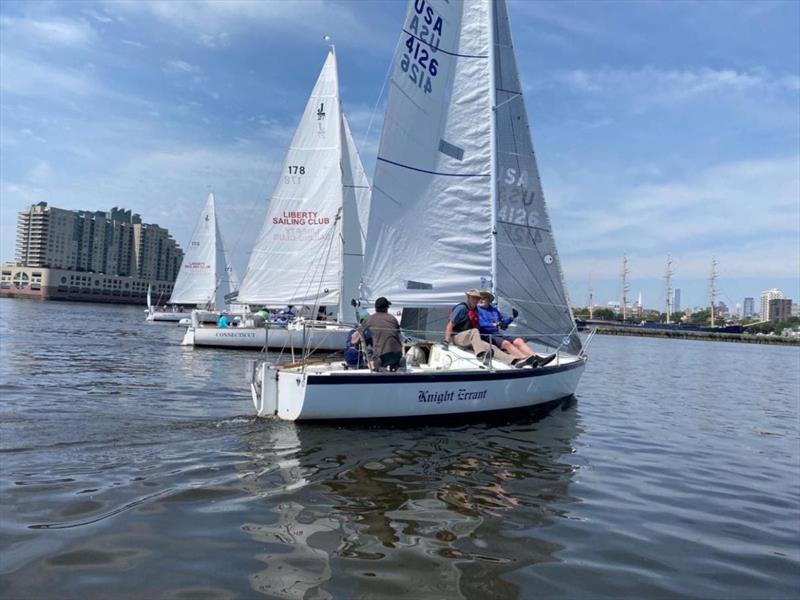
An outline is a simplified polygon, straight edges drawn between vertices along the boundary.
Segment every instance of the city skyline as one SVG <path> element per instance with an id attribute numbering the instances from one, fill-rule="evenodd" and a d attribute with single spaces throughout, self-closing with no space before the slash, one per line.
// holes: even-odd
<path id="1" fill-rule="evenodd" d="M 776 286 L 793 299 L 800 297 L 800 117 L 796 108 L 800 97 L 800 4 L 775 2 L 689 3 L 509 2 L 515 43 L 541 176 L 573 306 L 586 306 L 590 276 L 596 303 L 618 298 L 622 255 L 629 257 L 631 297 L 642 291 L 646 307 L 665 306 L 664 266 L 668 253 L 674 261 L 673 288 L 681 288 L 683 307 L 707 305 L 711 256 L 719 258 L 719 298 L 731 307 Z M 210 189 L 217 194 L 222 231 L 228 235 L 235 265 L 243 270 L 294 127 L 327 48 L 326 33 L 337 43 L 344 107 L 370 177 L 378 149 L 385 95 L 376 106 L 396 42 L 405 3 L 343 2 L 142 2 L 2 3 L 0 15 L 0 261 L 12 260 L 17 211 L 41 201 L 70 210 L 98 210 L 121 205 L 170 230 L 182 247 L 188 242 L 194 217 Z"/>

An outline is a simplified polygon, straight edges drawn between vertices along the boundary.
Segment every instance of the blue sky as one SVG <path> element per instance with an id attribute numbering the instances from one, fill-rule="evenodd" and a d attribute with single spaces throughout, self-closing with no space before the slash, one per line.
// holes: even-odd
<path id="1" fill-rule="evenodd" d="M 706 305 L 711 257 L 718 257 L 720 298 L 731 306 L 770 287 L 780 287 L 796 301 L 800 296 L 800 1 L 609 2 L 509 1 L 512 30 L 545 192 L 573 304 L 586 305 L 589 277 L 599 303 L 618 297 L 622 254 L 629 254 L 631 295 L 642 292 L 646 306 L 663 307 L 665 258 L 671 254 L 683 306 Z M 224 236 L 241 271 L 260 226 L 280 162 L 327 49 L 322 37 L 330 34 L 337 45 L 343 102 L 368 173 L 372 174 L 385 101 L 380 95 L 405 11 L 405 1 L 210 2 L 4 2 L 0 6 L 0 260 L 13 260 L 16 214 L 23 206 L 43 200 L 62 208 L 100 210 L 122 205 L 167 228 L 184 247 L 209 189 L 216 192 Z"/>

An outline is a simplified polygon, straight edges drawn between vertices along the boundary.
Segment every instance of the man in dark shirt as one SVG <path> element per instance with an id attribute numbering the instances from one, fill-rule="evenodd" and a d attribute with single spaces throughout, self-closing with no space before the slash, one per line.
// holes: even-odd
<path id="1" fill-rule="evenodd" d="M 379 297 L 375 302 L 375 313 L 369 316 L 359 329 L 371 333 L 374 356 L 373 362 L 376 371 L 382 371 L 386 369 L 395 370 L 401 364 L 403 346 L 399 324 L 396 318 L 388 314 L 388 309 L 391 304 L 386 297 Z"/>

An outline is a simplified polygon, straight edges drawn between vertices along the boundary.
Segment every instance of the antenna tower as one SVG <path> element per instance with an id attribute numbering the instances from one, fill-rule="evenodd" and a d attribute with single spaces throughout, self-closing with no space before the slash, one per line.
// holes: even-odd
<path id="1" fill-rule="evenodd" d="M 667 260 L 665 280 L 666 278 L 666 323 L 671 324 L 671 315 L 674 311 L 673 304 L 673 297 L 674 291 L 672 287 L 672 278 L 673 272 L 671 256 L 668 254 Z"/>
<path id="2" fill-rule="evenodd" d="M 717 261 L 715 257 L 712 257 L 712 262 L 711 271 L 709 279 L 710 283 L 709 293 L 710 299 L 710 323 L 713 328 L 715 325 L 715 303 L 718 290 L 716 286 L 716 282 L 718 274 L 717 271 Z"/>
<path id="3" fill-rule="evenodd" d="M 624 254 L 623 259 L 623 266 L 621 274 L 622 284 L 622 298 L 621 307 L 624 322 L 627 318 L 627 295 L 630 290 L 627 278 L 630 273 L 628 263 L 627 254 Z"/>
<path id="4" fill-rule="evenodd" d="M 589 307 L 588 305 L 589 311 L 589 318 L 593 320 L 593 292 L 591 274 L 589 276 L 589 291 L 588 289 L 589 297 L 588 301 Z"/>

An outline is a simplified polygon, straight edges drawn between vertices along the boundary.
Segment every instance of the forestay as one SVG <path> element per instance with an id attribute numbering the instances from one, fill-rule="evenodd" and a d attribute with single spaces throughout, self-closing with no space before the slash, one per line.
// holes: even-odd
<path id="1" fill-rule="evenodd" d="M 194 305 L 211 308 L 221 309 L 225 303 L 224 296 L 237 287 L 236 274 L 227 260 L 216 218 L 214 193 L 209 193 L 206 204 L 199 218 L 186 251 L 169 303 L 174 304 Z"/>
<path id="2" fill-rule="evenodd" d="M 331 48 L 310 96 L 282 166 L 278 182 L 274 189 L 265 221 L 250 258 L 246 274 L 239 293 L 239 302 L 277 306 L 289 304 L 313 304 L 336 305 L 339 301 L 340 291 L 341 253 L 332 247 L 337 215 L 342 205 L 341 126 L 338 81 L 335 54 Z"/>

